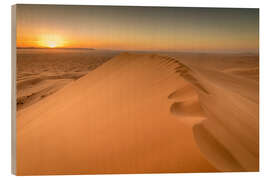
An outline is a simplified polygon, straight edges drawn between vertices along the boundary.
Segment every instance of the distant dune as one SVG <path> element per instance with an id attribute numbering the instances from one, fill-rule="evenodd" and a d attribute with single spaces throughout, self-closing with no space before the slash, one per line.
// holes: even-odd
<path id="1" fill-rule="evenodd" d="M 17 72 L 16 76 L 17 80 L 16 85 L 17 83 L 16 91 L 17 89 L 17 110 L 20 110 L 31 105 L 48 96 L 54 93 L 69 83 L 85 75 L 105 62 L 117 54 L 117 52 L 101 51 L 100 50 L 90 51 L 83 49 L 17 49 Z"/>
<path id="2" fill-rule="evenodd" d="M 258 101 L 259 97 L 258 82 L 253 78 L 245 77 L 244 69 L 231 70 L 212 68 L 211 63 L 207 66 L 198 66 L 177 56 L 173 58 L 165 55 L 122 53 L 103 64 L 86 75 L 69 83 L 53 94 L 17 112 L 17 175 L 44 174 L 85 174 L 110 173 L 199 172 L 234 171 L 258 171 L 259 165 L 259 138 Z"/>
<path id="3" fill-rule="evenodd" d="M 225 72 L 231 73 L 236 75 L 252 79 L 256 80 L 258 83 L 259 79 L 259 67 L 253 67 L 251 68 L 233 68 L 225 70 Z"/>

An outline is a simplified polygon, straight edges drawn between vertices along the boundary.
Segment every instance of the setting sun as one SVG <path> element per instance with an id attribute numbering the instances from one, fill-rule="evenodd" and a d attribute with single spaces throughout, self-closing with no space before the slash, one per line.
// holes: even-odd
<path id="1" fill-rule="evenodd" d="M 54 35 L 42 35 L 40 38 L 40 40 L 38 44 L 39 44 L 39 46 L 43 47 L 47 47 L 51 48 L 60 47 L 64 46 L 64 41 L 60 36 Z"/>
<path id="2" fill-rule="evenodd" d="M 53 41 L 49 41 L 43 44 L 46 45 L 48 47 L 53 48 L 57 47 L 57 42 Z"/>

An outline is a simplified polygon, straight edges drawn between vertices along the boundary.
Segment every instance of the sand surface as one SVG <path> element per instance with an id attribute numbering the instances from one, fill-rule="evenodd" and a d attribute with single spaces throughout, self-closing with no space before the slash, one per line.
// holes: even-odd
<path id="1" fill-rule="evenodd" d="M 193 70 L 189 73 L 195 78 L 184 78 L 193 84 L 199 82 L 202 87 L 204 87 L 205 91 L 195 86 L 197 92 L 198 92 L 200 104 L 206 116 L 205 120 L 193 126 L 194 137 L 201 151 L 210 162 L 218 169 L 224 171 L 258 171 L 259 167 L 259 60 L 257 55 L 249 54 L 237 54 L 231 55 L 213 54 L 211 55 L 201 54 L 195 55 L 174 55 L 178 59 L 182 59 L 180 60 Z"/>
<path id="2" fill-rule="evenodd" d="M 119 52 L 113 51 L 75 49 L 17 49 L 17 106 L 17 110 L 20 110 L 31 105 L 48 96 L 59 90 L 67 84 L 85 75 L 90 71 L 96 68 L 117 54 Z"/>
<path id="3" fill-rule="evenodd" d="M 49 96 L 37 100 L 17 112 L 17 175 L 44 174 L 134 173 L 181 172 L 250 171 L 258 171 L 259 147 L 258 133 L 259 129 L 258 111 L 259 91 L 259 69 L 258 56 L 250 55 L 219 55 L 183 54 L 144 54 L 122 53 L 81 77 L 77 74 L 68 76 L 60 70 L 61 78 L 53 78 L 49 75 L 35 86 L 23 89 L 22 93 L 31 92 L 31 88 L 38 92 L 51 92 Z M 17 79 L 17 87 L 25 87 L 24 81 Z M 47 86 L 52 87 L 48 91 Z"/>

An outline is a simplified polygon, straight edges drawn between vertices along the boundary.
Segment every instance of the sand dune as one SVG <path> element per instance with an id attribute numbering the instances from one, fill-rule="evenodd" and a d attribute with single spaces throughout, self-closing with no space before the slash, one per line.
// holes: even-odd
<path id="1" fill-rule="evenodd" d="M 68 73 L 53 75 L 45 74 L 47 75 L 39 75 L 35 77 L 28 77 L 24 80 L 18 80 L 16 90 L 17 88 L 17 110 L 19 110 L 35 103 L 41 99 L 50 95 L 57 91 L 63 87 L 67 84 L 81 77 L 87 73 L 83 73 L 79 72 L 81 73 Z"/>
<path id="2" fill-rule="evenodd" d="M 17 112 L 17 175 L 39 174 L 136 173 L 171 172 L 200 172 L 227 171 L 258 171 L 258 90 L 257 83 L 253 80 L 202 67 L 198 68 L 188 63 L 183 64 L 180 58 L 174 58 L 152 54 L 138 54 L 122 53 L 79 79 L 68 84 L 64 88 L 28 107 Z"/>
<path id="3" fill-rule="evenodd" d="M 17 72 L 16 76 L 17 80 L 16 85 L 17 83 L 16 91 L 17 89 L 17 111 L 27 107 L 52 94 L 62 88 L 69 83 L 85 75 L 90 71 L 96 68 L 111 58 L 119 52 L 113 51 L 91 50 L 87 49 L 17 49 Z"/>
<path id="4" fill-rule="evenodd" d="M 259 78 L 259 67 L 255 67 L 251 68 L 234 68 L 226 69 L 225 72 L 226 72 L 237 75 L 239 76 L 248 78 L 257 80 L 258 82 Z"/>
<path id="5" fill-rule="evenodd" d="M 177 89 L 188 86 L 187 82 L 179 77 L 175 70 L 179 65 L 155 55 L 138 55 L 122 54 L 109 61 L 87 75 L 67 85 L 52 95 L 22 110 L 17 113 L 17 173 L 22 175 L 29 174 L 102 173 L 141 173 L 164 172 L 208 172 L 217 170 L 203 158 L 193 139 L 191 127 L 181 124 L 169 110 L 172 103 L 167 96 Z"/>
<path id="6" fill-rule="evenodd" d="M 255 78 L 250 78 L 249 74 L 242 73 L 242 76 L 235 76 L 234 74 L 228 73 L 228 69 L 231 70 L 234 62 L 234 69 L 241 69 L 241 72 L 248 72 L 252 69 L 258 69 L 258 58 L 256 62 L 256 56 L 244 56 L 236 55 L 228 59 L 228 63 L 226 58 L 222 62 L 214 58 L 210 61 L 205 61 L 199 64 L 196 58 L 182 61 L 193 71 L 189 71 L 190 75 L 205 88 L 208 93 L 194 86 L 199 96 L 199 102 L 207 118 L 200 123 L 193 126 L 194 137 L 201 151 L 210 162 L 218 169 L 224 171 L 258 171 L 259 167 L 259 82 Z M 259 78 L 257 70 L 255 74 Z M 218 67 L 216 62 L 220 62 Z"/>
<path id="7" fill-rule="evenodd" d="M 205 113 L 201 107 L 198 97 L 198 95 L 194 88 L 189 84 L 188 84 L 182 88 L 175 91 L 171 94 L 170 94 L 168 98 L 174 101 L 176 101 L 171 105 L 170 110 L 173 114 L 178 116 L 180 121 L 186 124 L 188 124 L 192 126 L 197 123 L 201 122 L 202 120 L 206 119 Z"/>

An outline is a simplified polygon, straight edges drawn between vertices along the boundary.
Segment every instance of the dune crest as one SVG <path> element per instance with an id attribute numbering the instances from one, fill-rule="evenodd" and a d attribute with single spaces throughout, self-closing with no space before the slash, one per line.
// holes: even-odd
<path id="1" fill-rule="evenodd" d="M 242 68 L 241 72 L 246 78 L 231 76 L 230 74 L 226 74 L 229 70 L 225 73 L 219 72 L 214 69 L 193 66 L 189 66 L 189 70 L 185 71 L 184 75 L 180 73 L 181 76 L 192 84 L 198 96 L 196 107 L 193 103 L 193 113 L 189 113 L 195 117 L 197 113 L 201 115 L 201 121 L 191 123 L 193 127 L 194 138 L 201 151 L 213 166 L 222 171 L 258 171 L 259 167 L 259 108 L 258 104 L 259 98 L 259 87 L 257 82 L 250 78 L 250 70 L 255 77 L 257 77 L 256 72 L 258 73 L 257 68 Z M 180 121 L 183 119 L 183 114 L 187 112 L 184 107 L 184 105 L 178 103 L 172 105 L 171 109 L 174 114 L 179 116 Z M 184 92 L 179 93 L 175 92 L 168 97 L 175 96 L 178 94 L 184 96 Z M 191 112 L 191 102 L 189 110 Z M 191 93 L 192 89 L 188 91 Z"/>
<path id="2" fill-rule="evenodd" d="M 256 113 L 246 113 L 247 109 L 257 107 L 250 99 L 235 93 L 230 93 L 224 103 L 221 98 L 228 89 L 222 90 L 218 84 L 213 83 L 195 70 L 181 63 L 175 58 L 153 54 L 142 54 L 122 53 L 79 79 L 70 83 L 55 93 L 24 109 L 17 113 L 17 172 L 22 175 L 33 174 L 61 174 L 116 173 L 193 172 L 234 171 L 244 170 L 249 171 L 257 169 L 258 154 L 256 133 L 258 129 L 256 122 Z"/>
<path id="3" fill-rule="evenodd" d="M 167 97 L 170 99 L 175 102 L 171 105 L 170 109 L 171 113 L 177 116 L 178 116 L 179 120 L 184 123 L 189 125 L 192 126 L 195 124 L 199 123 L 203 120 L 206 119 L 206 116 L 202 108 L 201 108 L 197 92 L 195 90 L 189 83 L 188 85 L 182 88 L 175 91 Z"/>
<path id="4" fill-rule="evenodd" d="M 113 173 L 194 172 L 212 172 L 216 170 L 203 156 L 197 147 L 193 137 L 191 127 L 179 122 L 177 118 L 169 112 L 172 102 L 167 96 L 179 88 L 191 86 L 174 71 L 179 65 L 167 58 L 153 54 L 138 54 L 122 53 L 79 79 L 68 84 L 63 88 L 36 103 L 17 112 L 17 173 L 22 175 L 33 174 L 66 174 Z"/>

